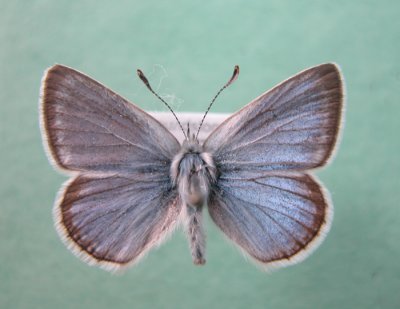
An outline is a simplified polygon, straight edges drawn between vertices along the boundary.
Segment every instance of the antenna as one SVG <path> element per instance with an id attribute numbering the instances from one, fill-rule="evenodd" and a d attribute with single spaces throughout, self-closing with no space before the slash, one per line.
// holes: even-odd
<path id="1" fill-rule="evenodd" d="M 139 69 L 138 68 L 137 73 L 139 77 L 146 86 L 158 99 L 164 103 L 171 112 L 175 118 L 179 125 L 186 139 L 188 139 L 188 137 L 185 132 L 179 120 L 174 112 L 168 103 L 157 94 L 152 88 L 148 80 L 145 76 L 143 72 Z"/>
<path id="2" fill-rule="evenodd" d="M 198 137 L 198 135 L 205 119 L 211 107 L 217 98 L 221 93 L 221 92 L 233 83 L 237 78 L 239 74 L 239 67 L 237 64 L 234 68 L 234 70 L 232 76 L 228 82 L 219 90 L 212 100 L 207 109 L 202 119 L 196 134 L 196 140 Z"/>

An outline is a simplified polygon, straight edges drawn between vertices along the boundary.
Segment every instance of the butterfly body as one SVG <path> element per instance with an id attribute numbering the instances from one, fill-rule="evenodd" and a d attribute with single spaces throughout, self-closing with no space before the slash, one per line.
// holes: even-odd
<path id="1" fill-rule="evenodd" d="M 188 138 L 184 140 L 180 151 L 174 158 L 171 165 L 171 179 L 174 187 L 178 190 L 183 209 L 183 220 L 188 237 L 194 263 L 201 265 L 205 263 L 204 255 L 205 247 L 205 238 L 202 223 L 202 208 L 208 201 L 212 186 L 217 182 L 217 171 L 214 162 L 210 153 L 204 151 L 196 137 L 188 132 Z"/>
<path id="2" fill-rule="evenodd" d="M 193 263 L 205 264 L 205 237 L 202 220 L 203 210 L 206 206 L 211 219 L 228 238 L 254 260 L 267 268 L 294 264 L 304 259 L 320 244 L 329 230 L 333 214 L 333 208 L 329 194 L 313 174 L 314 169 L 325 166 L 330 160 L 336 146 L 343 117 L 343 84 L 339 68 L 335 64 L 327 63 L 303 71 L 262 94 L 223 122 L 200 144 L 196 136 L 186 133 L 183 144 L 157 120 L 138 107 L 84 74 L 62 65 L 55 65 L 47 70 L 42 81 L 40 108 L 40 119 L 43 142 L 51 163 L 71 177 L 59 192 L 53 210 L 56 228 L 63 241 L 75 254 L 91 265 L 97 265 L 109 270 L 119 269 L 136 262 L 152 248 L 160 244 L 183 222 L 188 237 Z M 235 67 L 234 75 L 217 95 L 237 77 L 239 69 Z M 138 70 L 139 76 L 152 91 L 145 76 Z"/>

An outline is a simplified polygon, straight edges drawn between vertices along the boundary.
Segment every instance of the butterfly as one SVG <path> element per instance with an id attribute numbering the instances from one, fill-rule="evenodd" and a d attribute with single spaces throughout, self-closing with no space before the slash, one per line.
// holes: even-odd
<path id="1" fill-rule="evenodd" d="M 328 63 L 307 69 L 281 83 L 258 97 L 223 122 L 201 143 L 197 136 L 208 111 L 218 95 L 237 78 L 240 68 L 236 66 L 232 77 L 216 95 L 207 110 L 196 134 L 184 130 L 175 114 L 176 119 L 184 135 L 182 144 L 157 120 L 141 109 L 91 78 L 71 68 L 61 65 L 54 65 L 45 72 L 41 86 L 40 117 L 42 138 L 49 159 L 55 167 L 71 176 L 58 193 L 53 212 L 56 228 L 63 241 L 77 256 L 92 265 L 97 265 L 107 270 L 118 270 L 136 262 L 152 248 L 162 243 L 176 227 L 183 225 L 186 232 L 194 264 L 205 264 L 205 237 L 202 214 L 203 208 L 207 208 L 211 219 L 230 240 L 255 261 L 267 269 L 294 264 L 304 259 L 321 243 L 329 229 L 333 214 L 333 207 L 328 193 L 311 171 L 328 164 L 337 145 L 343 114 L 344 87 L 340 70 L 336 64 Z M 170 108 L 166 102 L 154 92 L 144 74 L 138 69 L 139 76 L 149 89 Z"/>

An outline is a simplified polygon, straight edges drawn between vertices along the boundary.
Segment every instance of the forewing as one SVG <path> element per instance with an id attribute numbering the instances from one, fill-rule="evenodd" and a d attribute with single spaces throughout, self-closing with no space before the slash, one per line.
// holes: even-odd
<path id="1" fill-rule="evenodd" d="M 175 189 L 171 190 L 168 176 L 160 173 L 144 174 L 134 173 L 126 177 L 112 175 L 94 176 L 81 174 L 67 183 L 65 189 L 60 192 L 60 197 L 58 202 L 55 206 L 54 212 L 57 229 L 63 239 L 72 251 L 87 262 L 101 266 L 108 270 L 114 270 L 135 262 L 148 250 L 161 242 L 170 231 L 176 226 L 180 209 L 180 203 Z"/>
<path id="2" fill-rule="evenodd" d="M 82 171 L 119 172 L 139 172 L 163 169 L 169 174 L 169 162 L 179 150 L 179 144 L 173 135 L 167 131 L 165 127 L 145 112 L 89 77 L 70 68 L 60 65 L 56 65 L 48 69 L 42 82 L 41 111 L 42 136 L 52 158 L 58 167 L 68 170 Z"/>
<path id="3" fill-rule="evenodd" d="M 222 231 L 236 244 L 255 260 L 266 266 L 283 266 L 295 263 L 305 258 L 323 239 L 330 226 L 332 211 L 328 196 L 324 194 L 323 189 L 313 177 L 307 174 L 271 172 L 268 176 L 244 180 L 240 179 L 220 179 L 218 186 L 215 186 L 208 207 L 211 218 Z"/>
<path id="4" fill-rule="evenodd" d="M 337 140 L 339 128 L 341 121 L 343 94 L 343 87 L 340 72 L 337 66 L 333 64 L 324 64 L 304 71 L 285 81 L 256 99 L 222 123 L 208 138 L 203 145 L 212 154 L 221 172 L 234 170 L 238 172 L 243 171 L 261 173 L 265 171 L 282 170 L 305 170 L 322 166 L 326 163 L 331 155 Z"/>

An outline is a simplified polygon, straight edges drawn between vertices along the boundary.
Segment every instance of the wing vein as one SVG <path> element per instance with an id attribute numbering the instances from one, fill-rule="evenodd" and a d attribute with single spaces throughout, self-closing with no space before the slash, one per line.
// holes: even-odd
<path id="1" fill-rule="evenodd" d="M 304 224 L 293 217 L 280 211 L 276 209 L 274 209 L 266 205 L 262 205 L 248 201 L 243 200 L 243 199 L 236 196 L 234 197 L 245 203 L 252 205 L 256 207 L 267 216 L 272 220 L 276 221 L 275 220 L 271 218 L 270 214 L 268 214 L 264 208 L 266 208 L 270 210 L 278 213 L 286 217 L 291 219 L 295 222 L 304 227 L 305 229 L 310 230 L 311 230 L 310 228 L 304 225 Z M 280 226 L 277 222 L 276 223 Z"/>
<path id="2" fill-rule="evenodd" d="M 127 140 L 109 129 L 84 117 L 79 117 L 81 116 L 74 115 L 64 112 L 57 112 L 60 114 L 64 114 L 69 116 L 76 117 L 83 120 L 88 122 L 94 125 L 107 131 L 103 133 L 108 133 L 112 135 L 118 139 L 138 148 L 151 152 L 151 150 L 149 149 L 134 143 L 128 140 Z"/>
<path id="3" fill-rule="evenodd" d="M 309 197 L 297 192 L 293 191 L 269 184 L 263 183 L 260 182 L 255 179 L 252 181 L 263 186 L 265 186 L 279 190 L 290 193 L 294 195 L 296 195 L 310 201 L 314 202 L 316 201 L 310 198 Z M 260 178 L 258 179 L 262 179 L 264 178 Z"/>
<path id="4" fill-rule="evenodd" d="M 302 118 L 303 116 L 307 116 L 311 114 L 310 112 L 305 112 L 307 113 L 302 113 L 298 115 L 292 117 L 287 121 L 280 124 L 271 131 L 253 140 L 243 144 L 239 144 L 238 146 L 231 149 L 230 151 L 236 151 L 239 149 L 246 147 L 251 144 L 253 144 L 265 138 L 269 137 L 279 130 L 280 128 L 292 123 L 297 120 Z"/>

